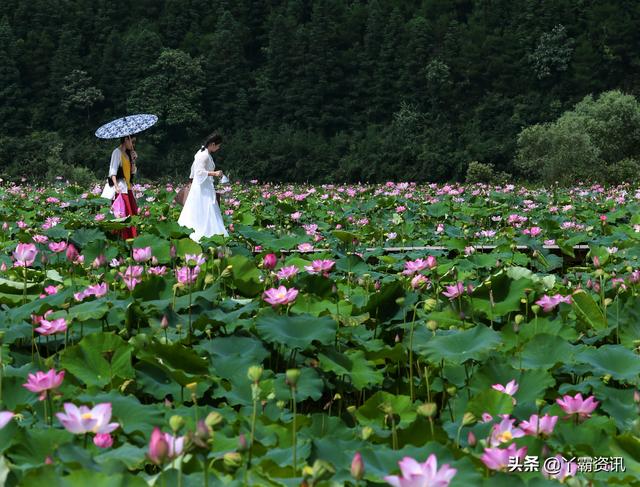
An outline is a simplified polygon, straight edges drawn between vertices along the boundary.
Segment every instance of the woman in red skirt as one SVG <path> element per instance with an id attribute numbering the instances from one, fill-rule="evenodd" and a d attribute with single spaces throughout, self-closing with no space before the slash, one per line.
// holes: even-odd
<path id="1" fill-rule="evenodd" d="M 136 172 L 136 167 L 135 162 L 137 158 L 137 154 L 135 150 L 135 137 L 128 136 L 121 138 L 120 144 L 112 153 L 108 180 L 108 184 L 115 189 L 115 193 L 113 197 L 113 202 L 121 194 L 125 203 L 126 216 L 138 215 L 138 207 L 132 189 L 132 179 Z M 137 235 L 137 231 L 136 227 L 128 227 L 118 232 L 123 239 L 135 238 Z"/>

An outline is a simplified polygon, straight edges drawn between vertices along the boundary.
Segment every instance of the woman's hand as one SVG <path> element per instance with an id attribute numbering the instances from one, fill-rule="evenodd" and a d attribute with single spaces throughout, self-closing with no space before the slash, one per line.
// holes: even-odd
<path id="1" fill-rule="evenodd" d="M 217 171 L 209 172 L 209 175 L 212 176 L 217 177 L 221 177 L 223 174 L 224 173 L 220 170 Z"/>
<path id="2" fill-rule="evenodd" d="M 138 156 L 137 155 L 136 151 L 134 150 L 131 151 L 131 156 L 132 162 L 136 160 Z"/>

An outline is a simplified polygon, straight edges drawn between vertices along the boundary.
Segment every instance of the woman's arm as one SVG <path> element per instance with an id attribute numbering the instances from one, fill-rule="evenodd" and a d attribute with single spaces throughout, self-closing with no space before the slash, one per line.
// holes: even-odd
<path id="1" fill-rule="evenodd" d="M 115 191 L 120 194 L 120 190 L 118 186 L 116 177 L 120 163 L 120 153 L 119 149 L 115 149 L 112 153 L 111 159 L 110 163 L 109 176 L 114 184 Z"/>

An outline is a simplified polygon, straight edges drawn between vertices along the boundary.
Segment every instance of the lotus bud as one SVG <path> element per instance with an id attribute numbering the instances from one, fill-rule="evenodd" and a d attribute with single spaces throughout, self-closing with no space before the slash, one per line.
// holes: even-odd
<path id="1" fill-rule="evenodd" d="M 225 466 L 232 469 L 235 469 L 240 467 L 242 463 L 242 455 L 238 452 L 226 452 L 223 457 L 223 461 Z"/>
<path id="2" fill-rule="evenodd" d="M 247 442 L 246 437 L 244 433 L 239 434 L 238 443 L 238 449 L 240 452 L 248 450 L 247 449 Z"/>
<path id="3" fill-rule="evenodd" d="M 633 395 L 634 401 L 636 404 L 640 404 L 640 391 L 636 390 L 635 390 Z"/>
<path id="4" fill-rule="evenodd" d="M 366 441 L 373 435 L 374 431 L 370 426 L 366 426 L 362 429 L 361 436 L 364 441 Z"/>
<path id="5" fill-rule="evenodd" d="M 254 383 L 258 383 L 259 382 L 263 372 L 263 367 L 261 366 L 252 366 L 248 368 L 248 373 L 247 375 L 248 379 Z"/>
<path id="6" fill-rule="evenodd" d="M 295 389 L 297 385 L 301 373 L 299 369 L 288 369 L 285 374 L 286 380 L 287 385 L 288 385 L 293 389 Z"/>
<path id="7" fill-rule="evenodd" d="M 417 413 L 425 417 L 432 417 L 436 414 L 437 410 L 437 405 L 438 404 L 430 402 L 432 403 L 424 403 L 417 407 Z"/>
<path id="8" fill-rule="evenodd" d="M 401 341 L 400 338 L 399 334 L 396 334 L 394 339 L 395 343 L 399 343 Z"/>
<path id="9" fill-rule="evenodd" d="M 475 434 L 471 431 L 470 430 L 467 436 L 467 441 L 469 446 L 473 447 L 476 445 L 477 441 Z"/>
<path id="10" fill-rule="evenodd" d="M 426 325 L 427 327 L 430 331 L 434 331 L 438 329 L 438 325 L 437 321 L 433 320 L 429 320 Z"/>
<path id="11" fill-rule="evenodd" d="M 312 469 L 311 474 L 314 480 L 314 485 L 319 481 L 325 480 L 329 478 L 334 474 L 335 474 L 335 470 L 331 464 L 323 460 L 317 459 L 314 462 Z"/>
<path id="12" fill-rule="evenodd" d="M 207 426 L 205 420 L 201 420 L 196 424 L 195 439 L 197 444 L 202 447 L 205 447 L 209 439 L 212 437 L 213 431 L 210 427 Z"/>
<path id="13" fill-rule="evenodd" d="M 351 466 L 351 475 L 355 480 L 359 481 L 363 478 L 365 471 L 365 467 L 360 453 L 356 452 L 353 458 Z"/>
<path id="14" fill-rule="evenodd" d="M 214 412 L 209 413 L 206 418 L 205 421 L 206 426 L 213 429 L 216 425 L 220 424 L 223 420 L 223 418 L 221 414 L 217 412 L 213 411 Z"/>
<path id="15" fill-rule="evenodd" d="M 386 414 L 389 415 L 393 414 L 393 408 L 390 404 L 385 402 L 386 403 L 383 403 L 379 406 L 382 411 Z"/>
<path id="16" fill-rule="evenodd" d="M 437 302 L 436 300 L 432 298 L 429 298 L 424 301 L 424 310 L 428 312 L 434 310 L 437 304 Z"/>
<path id="17" fill-rule="evenodd" d="M 477 421 L 476 417 L 470 412 L 466 412 L 463 416 L 462 423 L 463 426 L 467 426 L 473 424 Z"/>
<path id="18" fill-rule="evenodd" d="M 173 432 L 176 433 L 185 425 L 185 421 L 184 418 L 178 415 L 174 415 L 169 419 L 169 424 Z"/>
<path id="19" fill-rule="evenodd" d="M 161 321 L 161 328 L 163 329 L 167 329 L 169 325 L 169 323 L 168 319 L 166 315 L 163 315 Z"/>

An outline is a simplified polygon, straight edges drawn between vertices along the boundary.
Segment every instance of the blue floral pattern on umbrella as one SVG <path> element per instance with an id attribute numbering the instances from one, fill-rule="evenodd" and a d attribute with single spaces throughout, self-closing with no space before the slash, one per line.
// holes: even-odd
<path id="1" fill-rule="evenodd" d="M 156 115 L 148 114 L 139 114 L 122 117 L 107 123 L 98 128 L 95 133 L 96 137 L 103 139 L 112 139 L 135 134 L 147 129 L 152 126 L 157 122 L 158 118 Z"/>

